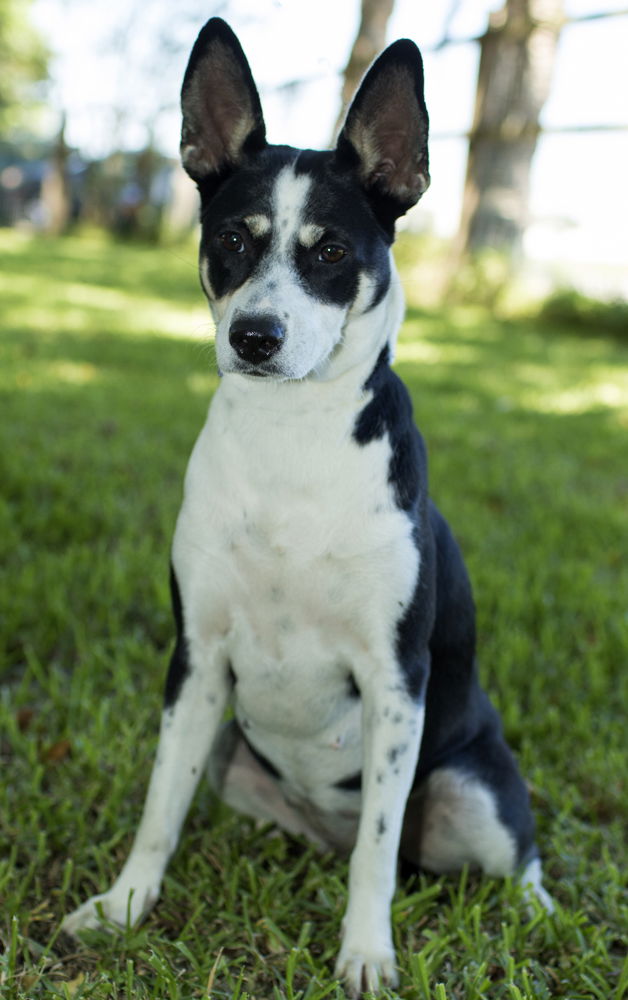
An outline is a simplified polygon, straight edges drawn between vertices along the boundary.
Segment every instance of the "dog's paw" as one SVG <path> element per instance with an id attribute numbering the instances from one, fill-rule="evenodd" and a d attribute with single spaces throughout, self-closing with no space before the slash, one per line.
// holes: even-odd
<path id="1" fill-rule="evenodd" d="M 358 998 L 365 992 L 375 993 L 383 986 L 395 987 L 398 983 L 398 977 L 394 952 L 392 947 L 382 948 L 367 952 L 365 948 L 360 946 L 352 947 L 349 942 L 344 942 L 341 948 L 336 965 L 335 974 L 337 978 L 342 980 L 351 996 Z"/>
<path id="2" fill-rule="evenodd" d="M 106 923 L 117 923 L 113 915 L 108 914 L 107 898 L 108 894 L 104 893 L 92 897 L 65 917 L 61 926 L 62 931 L 69 935 L 74 936 L 85 930 L 106 929 L 111 929 Z M 102 908 L 102 917 L 99 912 L 99 903 Z"/>
<path id="3" fill-rule="evenodd" d="M 554 901 L 542 885 L 542 868 L 539 858 L 535 858 L 530 861 L 521 875 L 519 880 L 522 887 L 530 917 L 535 916 L 535 902 L 550 915 L 555 911 Z"/>
<path id="4" fill-rule="evenodd" d="M 138 892 L 113 886 L 107 893 L 95 895 L 63 919 L 61 930 L 74 937 L 86 930 L 105 930 L 111 932 L 137 924 L 148 911 L 156 900 L 158 892 Z"/>

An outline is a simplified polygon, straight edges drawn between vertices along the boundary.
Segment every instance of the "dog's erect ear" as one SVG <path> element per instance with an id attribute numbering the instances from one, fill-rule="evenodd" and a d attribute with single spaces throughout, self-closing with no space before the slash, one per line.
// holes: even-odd
<path id="1" fill-rule="evenodd" d="M 183 117 L 181 141 L 181 155 L 184 168 L 197 183 L 218 177 L 239 163 L 245 155 L 261 150 L 266 144 L 264 123 L 260 100 L 248 63 L 237 37 L 221 18 L 212 18 L 203 27 L 192 50 L 182 85 L 181 102 Z"/>
<path id="2" fill-rule="evenodd" d="M 350 107 L 337 143 L 337 160 L 356 169 L 364 189 L 386 202 L 386 215 L 397 218 L 416 203 L 429 186 L 428 155 L 428 116 L 424 100 L 423 66 L 419 49 L 411 40 L 402 39 L 389 46 L 377 59 L 366 74 Z"/>

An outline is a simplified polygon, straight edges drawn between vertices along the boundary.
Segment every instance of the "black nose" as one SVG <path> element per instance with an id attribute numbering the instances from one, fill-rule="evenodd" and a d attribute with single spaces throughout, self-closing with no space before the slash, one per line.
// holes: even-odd
<path id="1" fill-rule="evenodd" d="M 280 348 L 284 338 L 284 330 L 276 318 L 271 316 L 241 316 L 232 322 L 229 333 L 229 341 L 240 359 L 254 365 L 260 364 L 270 359 Z"/>

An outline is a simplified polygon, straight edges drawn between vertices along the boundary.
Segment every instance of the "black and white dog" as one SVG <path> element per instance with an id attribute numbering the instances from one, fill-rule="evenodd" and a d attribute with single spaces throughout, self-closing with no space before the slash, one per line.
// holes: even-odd
<path id="1" fill-rule="evenodd" d="M 429 187 L 426 114 L 420 52 L 410 40 L 397 41 L 380 56 L 364 79 L 333 151 L 319 152 L 267 144 L 260 99 L 237 38 L 223 21 L 214 18 L 203 28 L 192 52 L 183 85 L 182 159 L 201 195 L 200 275 L 216 324 L 216 350 L 222 380 L 190 460 L 172 554 L 172 596 L 178 635 L 167 680 L 161 734 L 143 816 L 129 859 L 111 889 L 80 906 L 63 924 L 70 933 L 99 925 L 99 907 L 107 920 L 122 925 L 140 918 L 154 904 L 195 788 L 205 767 L 221 797 L 237 809 L 350 854 L 348 898 L 336 971 L 352 994 L 397 982 L 389 913 L 399 857 L 439 874 L 469 864 L 497 877 L 517 873 L 548 908 L 552 905 L 543 888 L 526 788 L 503 738 L 497 714 L 477 682 L 473 601 L 462 558 L 446 523 L 428 498 L 425 448 L 413 423 L 409 395 L 389 366 L 404 306 L 390 251 L 396 221 Z M 236 718 L 222 723 L 229 702 Z"/>

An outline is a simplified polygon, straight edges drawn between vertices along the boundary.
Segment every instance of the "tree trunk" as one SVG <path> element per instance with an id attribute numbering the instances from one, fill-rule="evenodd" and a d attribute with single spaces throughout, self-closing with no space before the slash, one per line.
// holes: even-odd
<path id="1" fill-rule="evenodd" d="M 523 236 L 528 220 L 529 185 L 532 159 L 538 139 L 540 114 L 549 93 L 558 37 L 564 20 L 564 0 L 506 0 L 504 7 L 490 16 L 488 29 L 482 40 L 474 119 L 470 137 L 463 205 L 457 243 L 457 258 L 487 247 L 504 251 L 514 261 L 520 254 Z"/>
<path id="2" fill-rule="evenodd" d="M 71 217 L 71 196 L 67 168 L 70 151 L 65 141 L 65 114 L 62 121 L 49 162 L 47 172 L 42 183 L 41 197 L 44 208 L 45 230 L 52 235 L 60 235 L 67 231 Z"/>
<path id="3" fill-rule="evenodd" d="M 394 0 L 361 0 L 361 18 L 359 28 L 343 76 L 343 83 L 341 95 L 341 106 L 334 130 L 333 141 L 334 141 L 343 123 L 347 108 L 369 66 L 386 45 L 386 31 L 388 22 L 394 6 Z"/>

